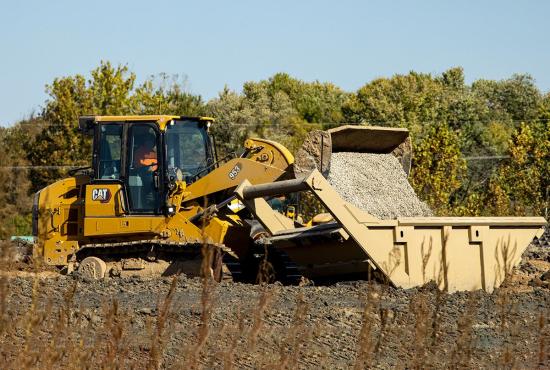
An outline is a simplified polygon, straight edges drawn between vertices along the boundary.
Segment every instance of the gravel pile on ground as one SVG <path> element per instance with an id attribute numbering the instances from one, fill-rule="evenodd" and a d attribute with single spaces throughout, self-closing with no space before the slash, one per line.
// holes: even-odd
<path id="1" fill-rule="evenodd" d="M 384 219 L 391 219 L 399 217 L 432 216 L 432 212 L 427 205 L 418 198 L 408 181 L 405 173 L 397 158 L 390 154 L 357 153 L 347 152 L 339 152 L 332 155 L 328 180 L 341 196 L 345 200 L 359 208 L 377 217 Z"/>

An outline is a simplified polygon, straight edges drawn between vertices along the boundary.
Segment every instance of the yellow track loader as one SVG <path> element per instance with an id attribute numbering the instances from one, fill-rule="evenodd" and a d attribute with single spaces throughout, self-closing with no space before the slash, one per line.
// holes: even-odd
<path id="1" fill-rule="evenodd" d="M 203 261 L 207 261 L 208 272 L 218 281 L 225 278 L 242 279 L 255 275 L 262 260 L 268 257 L 279 279 L 291 282 L 303 276 L 309 278 L 353 276 L 364 279 L 376 276 L 398 287 L 412 287 L 434 280 L 447 291 L 484 289 L 490 292 L 500 284 L 511 267 L 518 263 L 521 255 L 533 237 L 541 235 L 546 221 L 541 217 L 519 218 L 402 218 L 382 221 L 344 201 L 325 178 L 332 152 L 341 151 L 393 153 L 408 174 L 411 158 L 410 139 L 406 130 L 356 126 L 348 126 L 310 134 L 296 158 L 281 144 L 264 139 L 247 139 L 242 155 L 217 159 L 214 142 L 210 134 L 211 117 L 164 116 L 114 116 L 82 117 L 78 124 L 84 134 L 93 136 L 92 167 L 75 171 L 68 178 L 55 182 L 35 194 L 33 206 L 33 232 L 37 239 L 36 252 L 45 263 L 96 278 L 142 274 L 168 274 L 184 273 L 192 276 L 205 273 Z M 306 226 L 272 209 L 268 202 L 271 197 L 307 191 L 321 203 L 331 216 L 327 222 L 312 226 Z"/>

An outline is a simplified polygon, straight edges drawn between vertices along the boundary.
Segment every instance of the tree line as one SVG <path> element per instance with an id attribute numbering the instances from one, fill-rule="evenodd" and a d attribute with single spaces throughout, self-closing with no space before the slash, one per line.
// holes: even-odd
<path id="1" fill-rule="evenodd" d="M 57 78 L 45 88 L 48 94 L 44 108 L 38 113 L 7 128 L 0 129 L 0 237 L 30 233 L 30 212 L 33 192 L 66 175 L 66 169 L 59 166 L 87 166 L 91 160 L 91 140 L 78 132 L 78 116 L 85 115 L 167 114 L 194 116 L 203 115 L 217 118 L 213 129 L 220 156 L 240 151 L 245 137 L 257 136 L 279 141 L 294 151 L 299 147 L 305 134 L 311 129 L 323 129 L 343 124 L 361 124 L 409 128 L 413 141 L 414 154 L 410 181 L 420 197 L 426 201 L 438 215 L 545 215 L 549 207 L 550 177 L 550 93 L 542 93 L 529 75 L 518 74 L 501 81 L 481 79 L 466 85 L 462 68 L 453 68 L 438 75 L 412 72 L 387 78 L 379 78 L 369 82 L 354 92 L 348 92 L 329 82 L 305 82 L 281 72 L 265 80 L 244 83 L 241 93 L 225 87 L 216 98 L 206 101 L 186 89 L 185 81 L 165 74 L 153 76 L 138 84 L 134 73 L 125 66 L 103 62 L 87 76 L 77 75 Z"/>

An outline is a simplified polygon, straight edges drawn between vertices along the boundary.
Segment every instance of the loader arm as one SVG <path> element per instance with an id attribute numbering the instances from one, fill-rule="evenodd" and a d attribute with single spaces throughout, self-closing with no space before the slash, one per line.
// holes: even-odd
<path id="1" fill-rule="evenodd" d="M 272 182 L 278 180 L 284 179 L 291 175 L 290 169 L 294 162 L 294 157 L 287 148 L 279 143 L 263 139 L 247 139 L 244 144 L 245 151 L 241 157 L 232 159 L 222 165 L 205 176 L 188 186 L 186 190 L 189 194 L 184 198 L 184 202 L 200 199 L 206 196 L 222 191 L 233 190 L 245 179 L 254 185 Z"/>

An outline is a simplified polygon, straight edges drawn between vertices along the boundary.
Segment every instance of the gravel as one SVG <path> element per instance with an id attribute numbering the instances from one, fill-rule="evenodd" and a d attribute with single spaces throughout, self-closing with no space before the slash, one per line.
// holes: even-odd
<path id="1" fill-rule="evenodd" d="M 204 369 L 241 368 L 343 369 L 348 368 L 550 368 L 550 354 L 546 346 L 550 324 L 550 285 L 546 280 L 550 271 L 550 248 L 532 244 L 523 257 L 523 268 L 515 269 L 509 282 L 491 294 L 482 291 L 439 294 L 433 282 L 425 286 L 406 290 L 360 281 L 342 282 L 326 286 L 283 286 L 279 284 L 259 285 L 222 282 L 208 290 L 201 280 L 179 276 L 174 285 L 171 277 L 147 278 L 129 277 L 94 280 L 48 272 L 6 271 L 0 280 L 0 348 L 2 368 L 17 369 L 23 367 L 48 368 L 200 368 Z M 160 366 L 151 366 L 151 360 L 157 358 Z M 172 286 L 172 300 L 166 300 Z"/>
<path id="2" fill-rule="evenodd" d="M 332 154 L 328 180 L 339 193 L 343 199 L 361 209 L 381 219 L 391 219 L 399 217 L 432 216 L 432 212 L 427 205 L 418 198 L 408 181 L 407 176 L 397 158 L 391 154 L 356 153 L 352 152 L 338 152 Z"/>
<path id="3" fill-rule="evenodd" d="M 5 321 L 10 328 L 0 333 L 0 351 L 2 355 L 2 368 L 21 368 L 21 353 L 33 351 L 37 359 L 56 361 L 50 368 L 86 368 L 84 364 L 72 361 L 89 358 L 88 367 L 110 367 L 100 364 L 115 350 L 117 361 L 127 361 L 118 368 L 156 368 L 148 362 L 154 357 L 153 344 L 160 344 L 160 368 L 200 368 L 204 369 L 231 368 L 281 368 L 286 361 L 292 369 L 324 369 L 367 368 L 358 358 L 363 349 L 371 354 L 369 368 L 503 368 L 502 359 L 507 349 L 516 368 L 549 368 L 538 363 L 542 334 L 538 320 L 543 316 L 545 329 L 550 323 L 541 313 L 549 312 L 550 290 L 536 286 L 508 292 L 504 301 L 501 290 L 489 295 L 481 291 L 438 295 L 433 284 L 416 289 L 404 290 L 374 285 L 359 281 L 328 286 L 296 286 L 232 284 L 217 284 L 208 295 L 199 279 L 178 278 L 168 313 L 161 321 L 162 307 L 171 285 L 171 278 L 142 279 L 138 278 L 105 279 L 98 281 L 83 281 L 64 276 L 39 279 L 31 277 L 14 277 L 5 282 Z M 35 305 L 37 318 L 32 335 L 25 341 L 29 328 L 29 318 Z M 156 337 L 156 329 L 162 321 L 164 325 L 161 337 Z M 192 353 L 196 353 L 196 366 L 190 365 Z M 48 367 L 46 362 L 27 367 L 39 368 Z M 450 354 L 469 351 L 456 358 Z M 69 318 L 70 322 L 64 326 L 58 324 Z M 49 357 L 56 351 L 60 357 Z M 201 329 L 206 322 L 206 335 Z"/>

